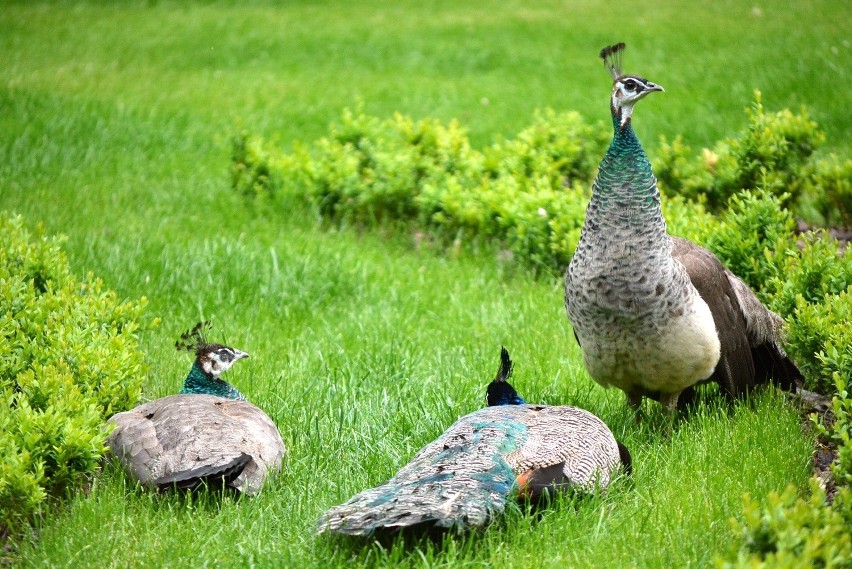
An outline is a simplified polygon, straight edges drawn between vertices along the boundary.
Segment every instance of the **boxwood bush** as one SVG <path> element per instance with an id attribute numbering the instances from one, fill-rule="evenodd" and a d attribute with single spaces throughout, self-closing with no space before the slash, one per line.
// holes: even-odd
<path id="1" fill-rule="evenodd" d="M 812 479 L 810 495 L 805 498 L 799 497 L 794 487 L 789 487 L 781 494 L 774 492 L 770 493 L 764 506 L 749 496 L 744 496 L 743 521 L 731 520 L 739 539 L 732 541 L 728 553 L 717 562 L 719 569 L 748 568 L 771 568 L 808 569 L 812 568 L 845 569 L 852 567 L 852 534 L 849 530 L 852 525 L 852 490 L 846 486 L 839 491 L 832 506 L 826 506 L 826 492 Z"/>
<path id="2" fill-rule="evenodd" d="M 824 393 L 836 393 L 834 376 L 852 377 L 852 248 L 844 247 L 822 231 L 800 235 L 795 232 L 792 214 L 782 206 L 783 197 L 778 197 L 765 189 L 756 192 L 742 191 L 731 199 L 728 209 L 703 242 L 720 257 L 727 267 L 746 281 L 769 307 L 786 318 L 788 351 L 807 379 L 806 387 Z"/>
<path id="3" fill-rule="evenodd" d="M 0 213 L 0 338 L 4 349 L 0 350 L 0 475 L 0 533 L 16 530 L 29 520 L 50 498 L 61 497 L 71 488 L 78 486 L 95 468 L 104 451 L 105 419 L 114 413 L 128 409 L 139 400 L 145 367 L 137 336 L 145 300 L 122 302 L 91 274 L 81 281 L 73 276 L 60 246 L 62 238 L 46 236 L 40 227 L 33 237 L 24 227 L 22 219 Z"/>
<path id="4" fill-rule="evenodd" d="M 521 263 L 558 274 L 567 265 L 579 238 L 592 179 L 611 134 L 608 126 L 586 124 L 577 113 L 537 112 L 531 125 L 512 139 L 496 142 L 482 151 L 471 148 L 464 130 L 454 121 L 447 127 L 434 120 L 414 121 L 398 114 L 385 120 L 346 110 L 330 128 L 330 135 L 286 155 L 244 133 L 235 139 L 232 183 L 237 191 L 255 198 L 268 198 L 282 210 L 295 198 L 313 204 L 322 217 L 338 224 L 414 223 L 457 245 L 471 239 L 495 242 Z M 825 137 L 805 112 L 765 112 L 758 92 L 744 133 L 716 144 L 714 162 L 691 163 L 680 143 L 662 145 L 655 168 L 664 184 L 663 206 L 670 232 L 695 240 L 713 250 L 732 271 L 744 279 L 770 307 L 788 320 L 789 350 L 808 378 L 808 387 L 830 394 L 834 390 L 833 375 L 850 376 L 850 319 L 849 298 L 852 293 L 852 251 L 822 233 L 797 234 L 794 212 L 787 208 L 806 187 L 829 202 L 849 189 L 838 162 L 824 168 L 811 159 Z M 709 215 L 706 206 L 716 210 L 716 216 Z M 779 191 L 779 187 L 793 191 L 795 195 Z"/>
<path id="5" fill-rule="evenodd" d="M 736 136 L 719 141 L 712 149 L 705 148 L 695 157 L 679 136 L 670 143 L 663 136 L 658 149 L 655 170 L 662 187 L 691 199 L 702 198 L 712 211 L 722 210 L 730 198 L 743 189 L 761 186 L 777 195 L 788 194 L 798 215 L 807 215 L 812 208 L 821 216 L 823 222 L 852 225 L 852 159 L 842 159 L 834 154 L 820 156 L 816 152 L 824 143 L 826 137 L 804 107 L 798 114 L 786 109 L 776 112 L 766 112 L 758 90 L 753 105 L 747 109 L 748 125 Z"/>

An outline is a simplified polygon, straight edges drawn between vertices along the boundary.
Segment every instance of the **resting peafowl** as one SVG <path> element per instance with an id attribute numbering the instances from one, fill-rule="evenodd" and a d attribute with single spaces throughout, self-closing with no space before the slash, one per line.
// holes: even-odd
<path id="1" fill-rule="evenodd" d="M 534 499 L 550 488 L 561 489 L 573 488 L 587 493 L 608 486 L 620 463 L 630 469 L 630 454 L 615 439 L 606 425 L 594 415 L 577 407 L 526 405 L 507 381 L 513 366 L 505 347 L 501 354 L 501 365 L 496 378 L 488 387 L 487 399 L 490 406 L 462 417 L 435 441 L 425 447 L 389 481 L 377 487 L 361 492 L 345 503 L 329 510 L 319 520 L 317 531 L 360 536 L 366 536 L 380 530 L 391 531 L 408 527 L 453 528 L 460 530 L 481 526 L 502 512 L 508 499 L 515 493 Z"/>
<path id="2" fill-rule="evenodd" d="M 206 324 L 199 323 L 176 343 L 176 348 L 194 351 L 196 358 L 179 394 L 151 401 L 126 412 L 116 414 L 109 420 L 115 427 L 108 438 L 107 445 L 129 474 L 146 487 L 167 490 L 174 487 L 187 490 L 196 488 L 203 483 L 213 487 L 227 486 L 249 495 L 259 491 L 269 472 L 279 470 L 285 448 L 277 427 L 263 411 L 246 400 L 245 396 L 218 376 L 249 354 L 234 348 L 205 341 L 202 331 Z"/>
<path id="3" fill-rule="evenodd" d="M 746 283 L 725 268 L 712 252 L 684 239 L 669 236 L 661 210 L 659 193 L 651 167 L 630 124 L 635 103 L 663 88 L 639 76 L 622 74 L 621 59 L 625 45 L 621 43 L 603 49 L 600 54 L 614 81 L 610 105 L 614 128 L 613 140 L 599 167 L 578 246 L 565 276 L 565 305 L 588 370 L 594 381 L 626 391 L 628 403 L 638 409 L 643 396 L 655 399 L 671 410 L 690 399 L 695 384 L 715 380 L 729 397 L 734 397 L 773 378 L 785 389 L 794 389 L 803 376 L 781 348 L 782 319 L 761 304 Z"/>

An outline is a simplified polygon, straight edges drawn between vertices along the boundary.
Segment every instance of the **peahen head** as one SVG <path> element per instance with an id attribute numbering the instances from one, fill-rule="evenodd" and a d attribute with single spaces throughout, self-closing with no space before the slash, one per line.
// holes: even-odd
<path id="1" fill-rule="evenodd" d="M 521 405 L 526 403 L 524 399 L 520 397 L 512 385 L 507 382 L 512 373 L 513 365 L 508 352 L 505 347 L 501 347 L 501 364 L 498 370 L 496 378 L 488 385 L 486 393 L 486 401 L 488 406 L 509 405 Z"/>
<path id="2" fill-rule="evenodd" d="M 219 344 L 214 343 L 201 346 L 196 352 L 196 360 L 205 374 L 213 378 L 217 378 L 231 367 L 238 360 L 248 357 L 249 354 L 237 349 Z"/>
<path id="3" fill-rule="evenodd" d="M 231 347 L 216 343 L 207 343 L 204 337 L 204 330 L 209 327 L 208 322 L 200 322 L 191 330 L 183 334 L 176 344 L 177 349 L 195 352 L 196 358 L 180 392 L 182 394 L 204 394 L 239 400 L 246 400 L 244 395 L 227 382 L 221 379 L 220 375 L 229 369 L 238 361 L 249 356 L 246 352 Z"/>
<path id="4" fill-rule="evenodd" d="M 622 62 L 623 52 L 626 46 L 623 42 L 614 45 L 606 47 L 601 50 L 600 55 L 604 62 L 605 67 L 609 70 L 614 82 L 611 100 L 611 110 L 614 121 L 622 127 L 630 121 L 634 104 L 652 92 L 664 92 L 663 87 L 637 75 L 625 75 L 622 70 Z"/>

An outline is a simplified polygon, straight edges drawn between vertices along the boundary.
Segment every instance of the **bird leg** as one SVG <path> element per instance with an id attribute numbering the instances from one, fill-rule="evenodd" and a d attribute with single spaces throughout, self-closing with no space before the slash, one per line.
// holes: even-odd
<path id="1" fill-rule="evenodd" d="M 630 392 L 626 392 L 628 406 L 634 411 L 634 417 L 638 423 L 641 419 L 641 412 L 642 396 L 641 392 L 632 391 Z"/>
<path id="2" fill-rule="evenodd" d="M 673 416 L 677 408 L 677 404 L 680 393 L 675 393 L 673 394 L 661 394 L 659 400 L 666 410 L 668 415 Z"/>

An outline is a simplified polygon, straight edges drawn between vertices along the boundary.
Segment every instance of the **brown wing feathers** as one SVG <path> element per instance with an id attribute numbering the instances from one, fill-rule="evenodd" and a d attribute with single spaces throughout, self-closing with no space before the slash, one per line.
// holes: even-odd
<path id="1" fill-rule="evenodd" d="M 742 281 L 725 268 L 715 255 L 708 250 L 684 239 L 672 237 L 673 248 L 672 257 L 685 267 L 693 285 L 710 308 L 721 344 L 721 356 L 713 374 L 708 381 L 716 381 L 727 395 L 735 397 L 758 385 L 774 379 L 784 389 L 794 389 L 797 381 L 802 381 L 801 373 L 786 355 L 780 345 L 782 319 L 765 307 Z"/>

